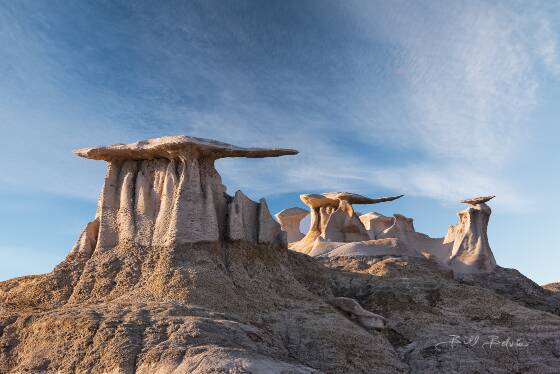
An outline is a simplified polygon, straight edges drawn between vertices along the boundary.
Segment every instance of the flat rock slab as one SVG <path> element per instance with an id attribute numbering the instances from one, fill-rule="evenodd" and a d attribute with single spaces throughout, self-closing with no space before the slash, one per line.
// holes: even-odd
<path id="1" fill-rule="evenodd" d="M 168 136 L 140 141 L 128 144 L 118 144 L 87 148 L 81 148 L 74 151 L 76 155 L 89 159 L 109 161 L 115 159 L 122 159 L 141 160 L 159 158 L 177 158 L 181 155 L 191 153 L 197 153 L 204 157 L 215 159 L 229 157 L 242 157 L 255 158 L 274 157 L 298 154 L 298 151 L 292 149 L 274 148 L 245 148 L 213 140 L 201 138 L 180 135 L 176 136 Z"/>

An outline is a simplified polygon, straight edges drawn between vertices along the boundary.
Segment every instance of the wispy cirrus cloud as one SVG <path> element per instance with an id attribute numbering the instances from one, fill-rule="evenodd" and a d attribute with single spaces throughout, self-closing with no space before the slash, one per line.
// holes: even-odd
<path id="1" fill-rule="evenodd" d="M 114 8 L 76 2 L 65 12 L 74 14 L 73 21 L 51 9 L 34 9 L 33 3 L 2 6 L 1 42 L 16 47 L 2 51 L 3 87 L 0 91 L 4 139 L 25 139 L 20 142 L 3 140 L 12 157 L 0 159 L 4 182 L 95 198 L 103 168 L 98 167 L 92 176 L 86 171 L 84 161 L 70 161 L 69 148 L 177 133 L 214 138 L 242 145 L 295 147 L 302 153 L 296 158 L 256 161 L 227 160 L 219 163 L 226 180 L 254 195 L 311 190 L 351 189 L 362 191 L 394 189 L 413 195 L 451 201 L 478 193 L 500 193 L 503 202 L 515 202 L 525 187 L 507 174 L 531 130 L 528 119 L 538 100 L 541 65 L 557 75 L 559 63 L 557 48 L 558 30 L 545 3 L 479 2 L 377 2 L 311 3 L 294 8 L 278 6 L 269 12 L 259 5 L 244 7 L 208 2 L 157 7 L 123 2 Z M 16 155 L 23 147 L 32 150 L 24 159 Z M 69 27 L 76 36 L 66 35 Z"/>

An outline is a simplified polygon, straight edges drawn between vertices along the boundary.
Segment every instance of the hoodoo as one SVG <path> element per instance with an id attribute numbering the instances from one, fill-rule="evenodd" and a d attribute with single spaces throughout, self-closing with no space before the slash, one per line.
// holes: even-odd
<path id="1" fill-rule="evenodd" d="M 471 205 L 468 208 L 458 213 L 459 223 L 450 227 L 444 241 L 446 243 L 454 242 L 449 259 L 449 264 L 455 273 L 485 273 L 492 272 L 496 266 L 496 262 L 490 247 L 487 234 L 487 229 L 491 213 L 491 209 L 486 203 L 495 196 L 486 196 L 463 200 L 462 202 Z"/>
<path id="2" fill-rule="evenodd" d="M 298 154 L 294 149 L 283 149 L 243 148 L 212 140 L 183 136 L 168 136 L 129 144 L 118 144 L 100 147 L 77 149 L 74 154 L 91 159 L 108 161 L 108 167 L 104 185 L 99 201 L 97 216 L 99 223 L 98 248 L 112 248 L 119 244 L 131 243 L 144 246 L 157 245 L 171 245 L 187 243 L 220 241 L 225 239 L 238 240 L 242 239 L 263 242 L 281 242 L 282 238 L 280 227 L 271 217 L 265 202 L 255 203 L 238 191 L 233 199 L 226 194 L 219 175 L 214 166 L 215 159 L 227 157 L 247 157 L 251 158 L 272 157 Z"/>
<path id="3" fill-rule="evenodd" d="M 452 269 L 455 275 L 465 274 L 488 273 L 496 269 L 496 263 L 488 242 L 487 229 L 491 209 L 485 204 L 495 196 L 485 196 L 462 200 L 471 207 L 458 213 L 459 223 L 449 227 L 446 237 L 434 238 L 414 230 L 413 218 L 398 214 L 388 217 L 376 212 L 371 212 L 358 216 L 353 209 L 352 204 L 371 204 L 398 199 L 403 195 L 373 199 L 359 195 L 345 192 L 333 192 L 320 195 L 313 194 L 300 196 L 303 202 L 311 208 L 311 224 L 308 233 L 300 240 L 290 244 L 290 249 L 305 253 L 311 256 L 332 257 L 396 256 L 429 257 L 444 267 Z"/>
<path id="4" fill-rule="evenodd" d="M 311 208 L 311 223 L 308 233 L 299 241 L 292 244 L 290 248 L 297 251 L 312 255 L 315 248 L 323 247 L 325 242 L 336 243 L 345 243 L 361 241 L 366 241 L 370 239 L 366 229 L 353 209 L 352 204 L 373 204 L 398 199 L 404 195 L 378 198 L 373 199 L 356 194 L 345 192 L 329 192 L 321 195 L 311 194 L 307 194 L 299 195 L 302 201 Z M 333 246 L 329 244 L 329 248 Z M 321 253 L 324 252 L 321 248 Z"/>
<path id="5" fill-rule="evenodd" d="M 306 210 L 298 207 L 291 208 L 285 209 L 275 215 L 275 216 L 281 225 L 281 229 L 286 232 L 288 244 L 299 240 L 303 238 L 304 234 L 300 230 L 299 226 L 302 219 L 306 217 L 310 213 Z"/>

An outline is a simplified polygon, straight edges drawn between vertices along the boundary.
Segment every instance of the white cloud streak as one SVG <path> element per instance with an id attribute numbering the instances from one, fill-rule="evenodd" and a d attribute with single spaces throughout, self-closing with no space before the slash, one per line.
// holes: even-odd
<path id="1" fill-rule="evenodd" d="M 180 40 L 160 38 L 151 30 L 135 35 L 138 49 L 162 60 L 153 76 L 138 74 L 139 84 L 154 95 L 131 97 L 106 87 L 91 87 L 91 94 L 80 93 L 81 107 L 63 114 L 58 110 L 40 108 L 34 117 L 7 96 L 15 92 L 18 100 L 27 103 L 37 99 L 47 108 L 54 103 L 63 107 L 73 106 L 74 99 L 55 78 L 64 75 L 66 66 L 56 61 L 39 45 L 49 41 L 20 27 L 12 18 L 3 16 L 0 40 L 4 45 L 16 42 L 23 47 L 10 51 L 8 62 L 27 61 L 21 66 L 12 67 L 16 71 L 0 92 L 4 145 L 13 156 L 24 146 L 35 150 L 24 161 L 14 156 L 2 158 L 0 165 L 7 173 L 0 177 L 5 182 L 95 198 L 102 173 L 100 168 L 89 178 L 84 162 L 70 161 L 69 148 L 94 144 L 130 141 L 140 137 L 179 133 L 215 138 L 241 145 L 287 146 L 302 150 L 299 156 L 273 160 L 252 161 L 226 160 L 219 164 L 225 180 L 255 196 L 297 191 L 394 189 L 415 196 L 454 200 L 476 194 L 497 193 L 514 208 L 524 186 L 513 182 L 505 171 L 531 131 L 527 119 L 536 103 L 539 84 L 538 65 L 544 65 L 554 74 L 560 73 L 555 26 L 539 3 L 527 4 L 522 9 L 516 4 L 488 2 L 345 2 L 340 17 L 355 25 L 360 44 L 335 57 L 352 66 L 353 82 L 330 88 L 309 79 L 298 69 L 282 68 L 256 76 L 266 80 L 259 82 L 246 71 L 226 68 L 216 62 L 222 57 L 205 30 L 200 30 L 190 14 L 183 24 L 174 25 L 173 20 L 158 16 L 153 27 L 168 35 L 187 33 L 193 45 L 205 58 L 192 58 L 193 51 L 176 48 Z M 211 91 L 215 102 L 205 109 L 178 101 L 175 91 L 195 80 L 205 87 L 204 97 Z M 387 63 L 371 66 L 359 62 L 381 43 L 384 53 L 374 57 L 387 59 Z M 228 31 L 248 43 L 253 36 L 234 24 L 226 24 Z M 30 75 L 34 77 L 32 89 L 20 93 L 17 81 L 28 80 Z M 379 148 L 395 156 L 377 159 L 375 155 Z M 49 127 L 44 136 L 32 133 L 39 126 Z M 380 81 L 390 82 L 387 92 L 380 92 Z M 292 104 L 288 107 L 274 104 L 276 98 Z M 9 142 L 16 137 L 23 137 L 23 142 Z M 110 125 L 111 121 L 123 121 L 118 125 Z"/>

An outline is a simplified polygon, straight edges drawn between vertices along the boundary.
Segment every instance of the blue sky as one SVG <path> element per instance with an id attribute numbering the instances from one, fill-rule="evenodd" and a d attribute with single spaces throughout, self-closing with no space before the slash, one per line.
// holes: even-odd
<path id="1" fill-rule="evenodd" d="M 463 207 L 459 200 L 476 195 L 495 194 L 489 232 L 491 244 L 499 265 L 517 268 L 540 284 L 560 280 L 560 248 L 558 211 L 560 87 L 560 5 L 547 1 L 261 1 L 179 1 L 175 2 L 83 1 L 22 1 L 0 2 L 0 280 L 31 273 L 47 272 L 67 254 L 85 224 L 94 217 L 97 196 L 103 180 L 105 164 L 72 156 L 72 148 L 132 141 L 175 133 L 212 138 L 244 146 L 277 146 L 297 148 L 301 155 L 276 159 L 227 159 L 217 164 L 230 193 L 240 188 L 254 199 L 265 197 L 274 212 L 290 206 L 302 206 L 298 194 L 346 190 L 374 196 L 405 193 L 405 199 L 373 207 L 357 206 L 361 212 L 401 213 L 414 218 L 417 230 L 441 237 Z"/>

